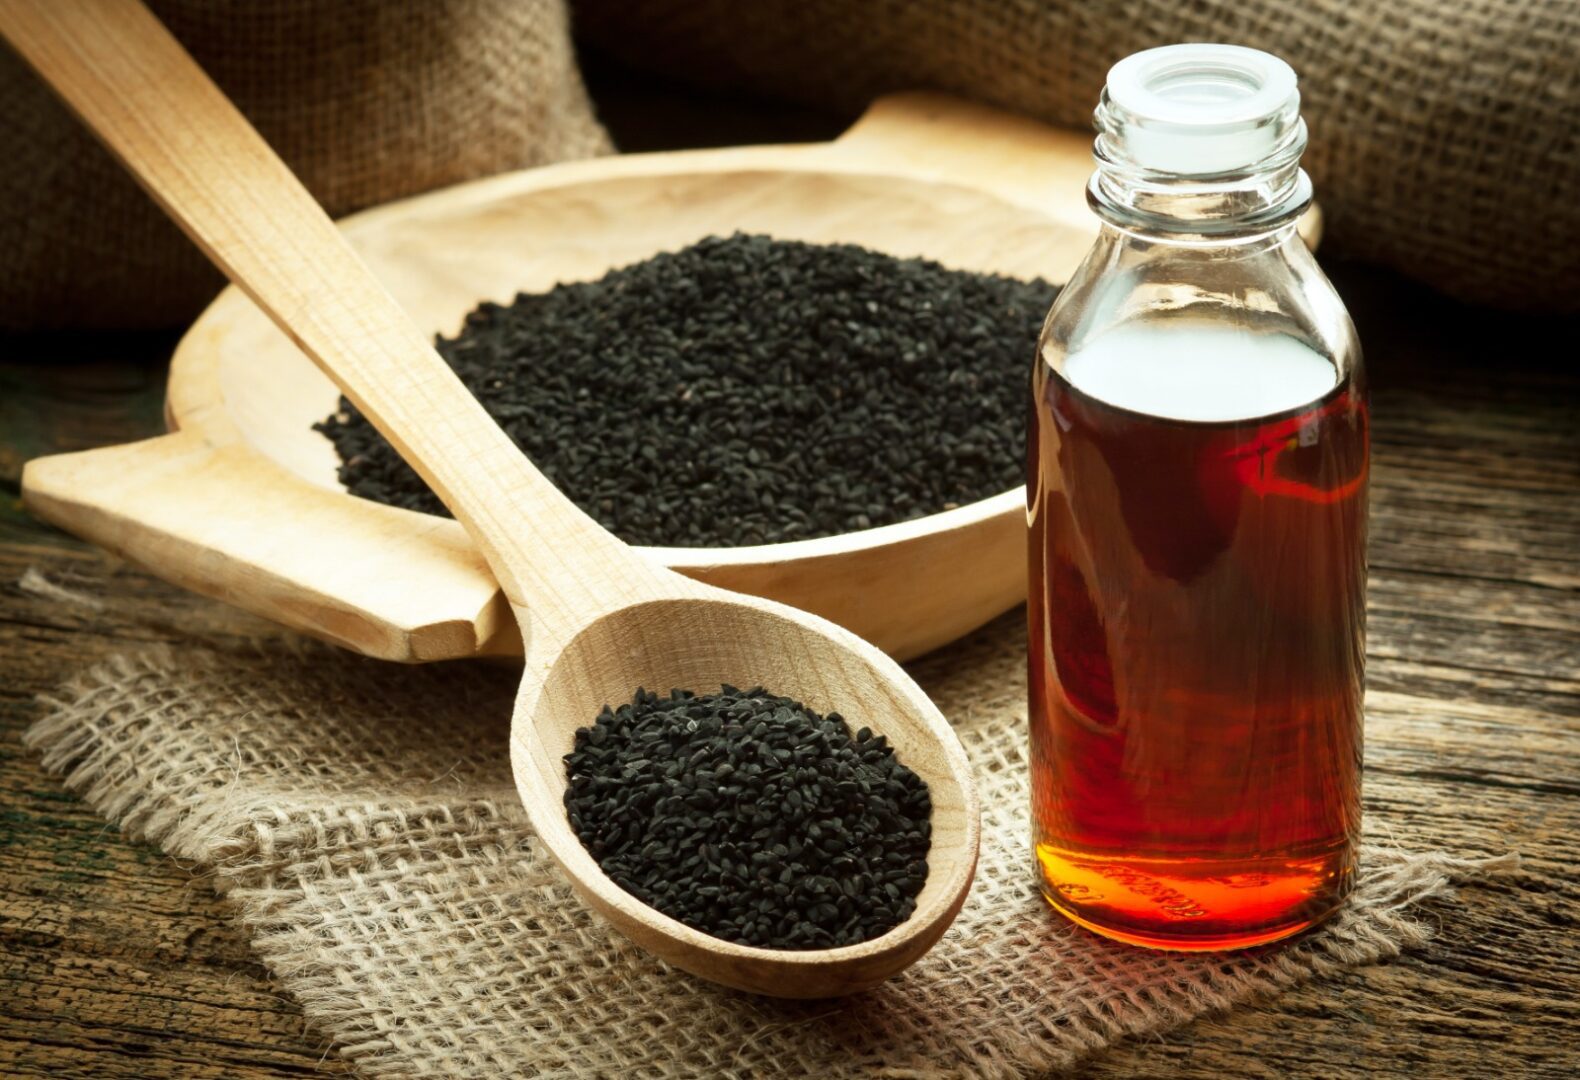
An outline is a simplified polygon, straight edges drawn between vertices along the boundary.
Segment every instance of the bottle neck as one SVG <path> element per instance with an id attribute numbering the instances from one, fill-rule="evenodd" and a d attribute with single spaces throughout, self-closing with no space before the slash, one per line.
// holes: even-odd
<path id="1" fill-rule="evenodd" d="M 1088 203 L 1102 219 L 1122 230 L 1163 239 L 1236 241 L 1269 233 L 1293 223 L 1308 206 L 1312 196 L 1311 181 L 1298 162 L 1306 144 L 1306 127 L 1293 107 L 1266 117 L 1254 134 L 1259 148 L 1253 160 L 1212 160 L 1213 142 L 1193 145 L 1194 137 L 1160 132 L 1113 101 L 1106 90 L 1095 115 L 1099 133 L 1093 149 L 1097 167 L 1088 187 Z"/>

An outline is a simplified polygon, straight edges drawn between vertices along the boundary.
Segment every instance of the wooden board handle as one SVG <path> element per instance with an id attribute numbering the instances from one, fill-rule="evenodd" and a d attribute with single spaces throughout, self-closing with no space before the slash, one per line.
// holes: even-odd
<path id="1" fill-rule="evenodd" d="M 520 652 L 517 626 L 489 571 L 458 523 L 359 500 L 308 484 L 243 445 L 213 446 L 196 434 L 180 432 L 141 442 L 34 459 L 23 468 L 23 503 L 35 516 L 86 538 L 177 585 L 374 657 L 408 663 L 472 654 Z M 334 537 L 331 545 L 303 545 L 303 537 Z M 412 565 L 424 567 L 420 584 L 409 578 Z M 434 620 L 435 610 L 454 613 L 450 619 Z"/>
<path id="2" fill-rule="evenodd" d="M 1081 196 L 1093 171 L 1092 132 L 1054 128 L 1024 116 L 942 94 L 918 91 L 887 95 L 876 100 L 852 127 L 827 147 L 825 152 L 844 161 L 880 168 L 900 166 L 907 172 L 988 190 L 1012 202 L 1032 207 L 1087 231 L 1097 227 Z M 1298 231 L 1314 251 L 1321 239 L 1322 215 L 1315 203 L 1300 220 Z"/>
<path id="3" fill-rule="evenodd" d="M 876 167 L 901 167 L 904 171 L 989 190 L 1010 201 L 1052 212 L 1063 206 L 1085 207 L 1080 195 L 1091 172 L 1091 134 L 1052 128 L 1038 121 L 1003 110 L 936 93 L 908 92 L 878 98 L 852 127 L 829 146 L 829 152 L 849 162 L 866 162 Z M 1084 231 L 1095 225 L 1084 213 L 1077 223 Z"/>

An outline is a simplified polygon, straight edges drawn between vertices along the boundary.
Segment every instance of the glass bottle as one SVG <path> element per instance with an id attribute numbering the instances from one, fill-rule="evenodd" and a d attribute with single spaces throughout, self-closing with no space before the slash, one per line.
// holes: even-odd
<path id="1" fill-rule="evenodd" d="M 1029 699 L 1034 841 L 1042 890 L 1052 906 L 1079 923 L 1112 938 L 1162 949 L 1228 949 L 1269 942 L 1309 927 L 1334 912 L 1353 882 L 1360 817 L 1368 421 L 1360 348 L 1345 308 L 1295 229 L 1312 193 L 1298 160 L 1306 142 L 1294 72 L 1273 55 L 1226 45 L 1178 45 L 1137 53 L 1112 68 L 1097 112 L 1096 169 L 1087 196 L 1101 223 L 1098 240 L 1047 316 L 1034 369 L 1029 442 Z"/>

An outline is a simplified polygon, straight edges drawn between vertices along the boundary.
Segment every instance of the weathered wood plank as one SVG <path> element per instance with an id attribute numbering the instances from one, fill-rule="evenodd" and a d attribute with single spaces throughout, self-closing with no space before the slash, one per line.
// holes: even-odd
<path id="1" fill-rule="evenodd" d="M 1580 598 L 1555 597 L 1551 588 L 1514 582 L 1438 575 L 1418 570 L 1373 567 L 1369 577 L 1369 603 L 1372 614 L 1435 614 L 1474 624 L 1486 623 L 1545 628 L 1570 634 L 1580 633 Z"/>
<path id="2" fill-rule="evenodd" d="M 163 399 L 163 361 L 173 347 L 176 335 L 166 332 L 134 334 L 24 335 L 0 337 L 0 466 L 0 482 L 15 483 L 26 459 L 47 452 L 65 452 L 139 438 L 158 425 Z"/>
<path id="3" fill-rule="evenodd" d="M 1580 880 L 1580 486 L 1580 375 L 1551 366 L 1480 367 L 1491 341 L 1506 341 L 1506 318 L 1471 314 L 1368 271 L 1352 271 L 1347 285 L 1374 365 L 1377 461 L 1370 608 L 1367 805 L 1372 825 L 1402 845 L 1464 852 L 1521 850 L 1525 869 L 1429 909 L 1440 928 L 1431 949 L 1296 990 L 1270 1006 L 1199 1023 L 1159 1040 L 1117 1048 L 1083 1070 L 1090 1076 L 1572 1076 L 1580 1069 Z M 262 624 L 216 604 L 190 598 L 30 522 L 0 486 L 0 1076 L 292 1077 L 345 1069 L 258 965 L 203 878 L 150 848 L 125 840 L 43 774 L 17 738 L 39 711 L 34 699 L 84 664 L 133 644 L 253 635 Z M 155 391 L 106 390 L 106 409 L 78 419 L 93 390 L 35 392 L 28 444 L 76 445 L 143 434 L 156 423 Z M 62 584 L 110 590 L 117 602 L 103 611 L 51 602 L 14 585 L 30 566 Z M 139 398 L 118 414 L 116 394 Z"/>

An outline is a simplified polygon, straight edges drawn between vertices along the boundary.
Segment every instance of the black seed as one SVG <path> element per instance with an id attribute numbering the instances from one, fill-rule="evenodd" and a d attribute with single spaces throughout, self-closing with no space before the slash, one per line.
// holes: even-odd
<path id="1" fill-rule="evenodd" d="M 845 722 L 759 688 L 698 697 L 676 691 L 665 698 L 639 691 L 630 704 L 603 710 L 592 725 L 579 731 L 565 760 L 568 782 L 564 803 L 574 831 L 616 885 L 684 923 L 727 940 L 770 948 L 809 949 L 856 943 L 883 934 L 907 918 L 925 881 L 930 832 L 930 802 L 913 797 L 927 786 L 878 739 L 863 741 L 860 754 Z M 848 785 L 817 782 L 836 768 Z M 718 780 L 727 767 L 734 782 L 727 797 Z M 653 767 L 660 760 L 687 766 L 676 769 Z"/>
<path id="2" fill-rule="evenodd" d="M 1022 482 L 1026 380 L 1040 325 L 1056 290 L 1046 283 L 949 270 L 929 261 L 894 258 L 851 245 L 814 245 L 740 234 L 712 239 L 579 283 L 476 308 L 455 338 L 437 342 L 440 353 L 538 467 L 602 524 L 631 543 L 673 546 L 727 546 L 804 539 L 901 521 L 1003 492 Z M 342 462 L 339 478 L 353 494 L 417 510 L 444 514 L 441 504 L 348 401 L 316 427 L 334 442 Z"/>

